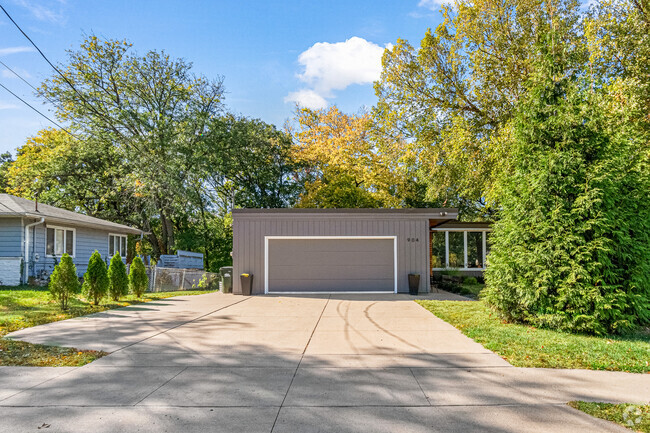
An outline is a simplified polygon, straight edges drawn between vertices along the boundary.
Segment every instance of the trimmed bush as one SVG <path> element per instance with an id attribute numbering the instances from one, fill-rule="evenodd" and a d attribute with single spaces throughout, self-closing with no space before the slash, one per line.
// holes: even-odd
<path id="1" fill-rule="evenodd" d="M 118 252 L 112 258 L 108 269 L 109 287 L 109 296 L 114 301 L 118 301 L 123 296 L 128 294 L 129 281 L 126 270 L 126 266 Z"/>
<path id="2" fill-rule="evenodd" d="M 129 283 L 130 291 L 134 294 L 139 298 L 141 297 L 148 287 L 149 281 L 144 264 L 142 260 L 138 255 L 133 260 L 130 267 L 129 279 Z"/>
<path id="3" fill-rule="evenodd" d="M 103 298 L 107 295 L 109 284 L 108 271 L 100 253 L 96 250 L 91 256 L 89 260 L 87 271 L 84 275 L 83 292 L 86 298 L 93 300 L 94 305 L 98 305 L 102 298 Z"/>
<path id="4" fill-rule="evenodd" d="M 59 303 L 62 310 L 67 310 L 69 303 L 69 298 L 74 294 L 79 293 L 80 285 L 76 268 L 71 257 L 67 254 L 63 254 L 60 261 L 55 267 L 53 272 L 50 277 L 49 290 L 53 298 L 55 298 Z"/>

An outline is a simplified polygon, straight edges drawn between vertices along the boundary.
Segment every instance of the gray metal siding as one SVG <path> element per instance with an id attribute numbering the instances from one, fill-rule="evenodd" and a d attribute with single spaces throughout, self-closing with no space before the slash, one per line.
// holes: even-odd
<path id="1" fill-rule="evenodd" d="M 23 234 L 22 219 L 20 218 L 0 218 L 0 257 L 22 257 L 23 241 L 22 232 Z"/>
<path id="2" fill-rule="evenodd" d="M 396 215 L 379 214 L 375 215 L 285 215 L 272 214 L 268 216 L 253 215 L 249 216 L 235 214 L 233 224 L 233 247 L 234 293 L 241 293 L 239 278 L 240 273 L 253 273 L 253 293 L 264 293 L 264 236 L 397 236 L 397 270 L 398 292 L 408 292 L 408 273 L 421 274 L 420 291 L 429 291 L 428 224 L 428 218 L 416 216 L 404 217 Z"/>
<path id="3" fill-rule="evenodd" d="M 268 292 L 325 292 L 348 291 L 394 291 L 394 239 L 308 239 L 268 239 Z"/>

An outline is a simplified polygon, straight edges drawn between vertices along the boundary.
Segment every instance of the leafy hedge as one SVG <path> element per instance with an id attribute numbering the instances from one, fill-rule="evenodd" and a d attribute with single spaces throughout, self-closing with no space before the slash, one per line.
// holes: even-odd
<path id="1" fill-rule="evenodd" d="M 499 221 L 494 225 L 484 299 L 491 304 L 507 319 L 555 329 L 596 334 L 623 333 L 650 322 L 650 187 L 647 143 L 650 138 L 626 119 L 625 104 L 615 100 L 604 91 L 594 91 L 590 83 L 561 69 L 561 61 L 551 57 L 551 62 L 532 88 L 528 99 L 520 109 L 514 125 L 514 145 L 512 174 L 500 182 L 501 211 Z"/>

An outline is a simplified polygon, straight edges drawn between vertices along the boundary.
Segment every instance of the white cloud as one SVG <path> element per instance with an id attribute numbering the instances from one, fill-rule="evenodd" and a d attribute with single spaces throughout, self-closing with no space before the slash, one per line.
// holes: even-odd
<path id="1" fill-rule="evenodd" d="M 14 109 L 19 107 L 18 106 L 10 103 L 5 103 L 1 101 L 0 102 L 0 110 Z"/>
<path id="2" fill-rule="evenodd" d="M 32 77 L 26 70 L 19 68 L 14 68 L 16 67 L 12 68 L 14 71 L 25 79 L 28 79 Z M 7 78 L 14 79 L 18 78 L 16 75 L 7 69 L 2 69 L 1 73 L 0 74 L 3 78 Z"/>
<path id="3" fill-rule="evenodd" d="M 32 47 L 26 46 L 16 46 L 18 47 L 14 47 L 0 48 L 0 56 L 2 56 L 19 53 L 26 52 L 31 52 L 36 50 Z"/>
<path id="4" fill-rule="evenodd" d="M 289 94 L 284 100 L 296 102 L 300 105 L 308 102 L 310 108 L 315 107 L 323 108 L 327 106 L 327 98 L 333 97 L 333 90 L 342 90 L 353 84 L 363 85 L 372 83 L 380 78 L 381 68 L 381 58 L 385 48 L 391 48 L 390 43 L 385 47 L 380 46 L 359 37 L 353 37 L 343 42 L 334 43 L 318 42 L 299 55 L 298 62 L 303 66 L 303 72 L 297 76 L 310 87 Z"/>
<path id="5" fill-rule="evenodd" d="M 420 0 L 417 7 L 421 7 L 429 9 L 435 12 L 439 11 L 440 7 L 446 2 L 443 0 Z"/>
<path id="6" fill-rule="evenodd" d="M 334 43 L 320 42 L 315 44 L 307 50 L 300 54 L 298 61 L 304 68 L 304 72 L 298 76 L 303 81 L 311 85 L 320 92 L 326 93 L 332 90 L 341 90 L 352 84 L 368 84 L 378 79 L 381 72 L 381 57 L 385 48 L 358 37 L 353 37 L 344 42 Z"/>
<path id="7" fill-rule="evenodd" d="M 322 109 L 326 108 L 328 104 L 327 100 L 313 90 L 309 89 L 303 89 L 290 93 L 284 98 L 284 102 L 295 102 L 298 106 L 315 110 Z"/>
<path id="8" fill-rule="evenodd" d="M 47 21 L 58 24 L 62 24 L 66 22 L 66 17 L 63 11 L 63 7 L 67 4 L 65 0 L 56 0 L 47 2 L 42 0 L 38 1 L 28 0 L 14 0 L 15 3 L 25 8 L 39 21 Z M 47 6 L 43 3 L 48 3 L 51 5 Z"/>

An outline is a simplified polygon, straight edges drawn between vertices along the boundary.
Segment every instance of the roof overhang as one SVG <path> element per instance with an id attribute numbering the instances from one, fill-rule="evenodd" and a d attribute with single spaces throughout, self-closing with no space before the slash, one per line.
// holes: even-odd
<path id="1" fill-rule="evenodd" d="M 381 218 L 396 219 L 415 219 L 456 220 L 458 216 L 458 209 L 454 208 L 413 208 L 395 209 L 373 208 L 359 208 L 339 209 L 327 208 L 323 209 L 313 208 L 281 208 L 277 209 L 234 209 L 232 212 L 234 218 L 270 218 L 274 219 L 297 218 L 313 217 L 314 218 L 368 218 L 377 219 Z"/>
<path id="2" fill-rule="evenodd" d="M 20 215 L 19 214 L 13 215 L 3 215 L 3 217 L 19 217 L 31 218 L 37 220 L 44 218 L 46 224 L 48 223 L 66 225 L 77 227 L 82 227 L 98 229 L 123 234 L 135 234 L 133 235 L 147 234 L 143 230 L 119 224 L 107 222 L 102 223 L 81 221 L 70 218 L 56 217 L 40 215 L 36 212 L 32 213 L 27 213 Z"/>

